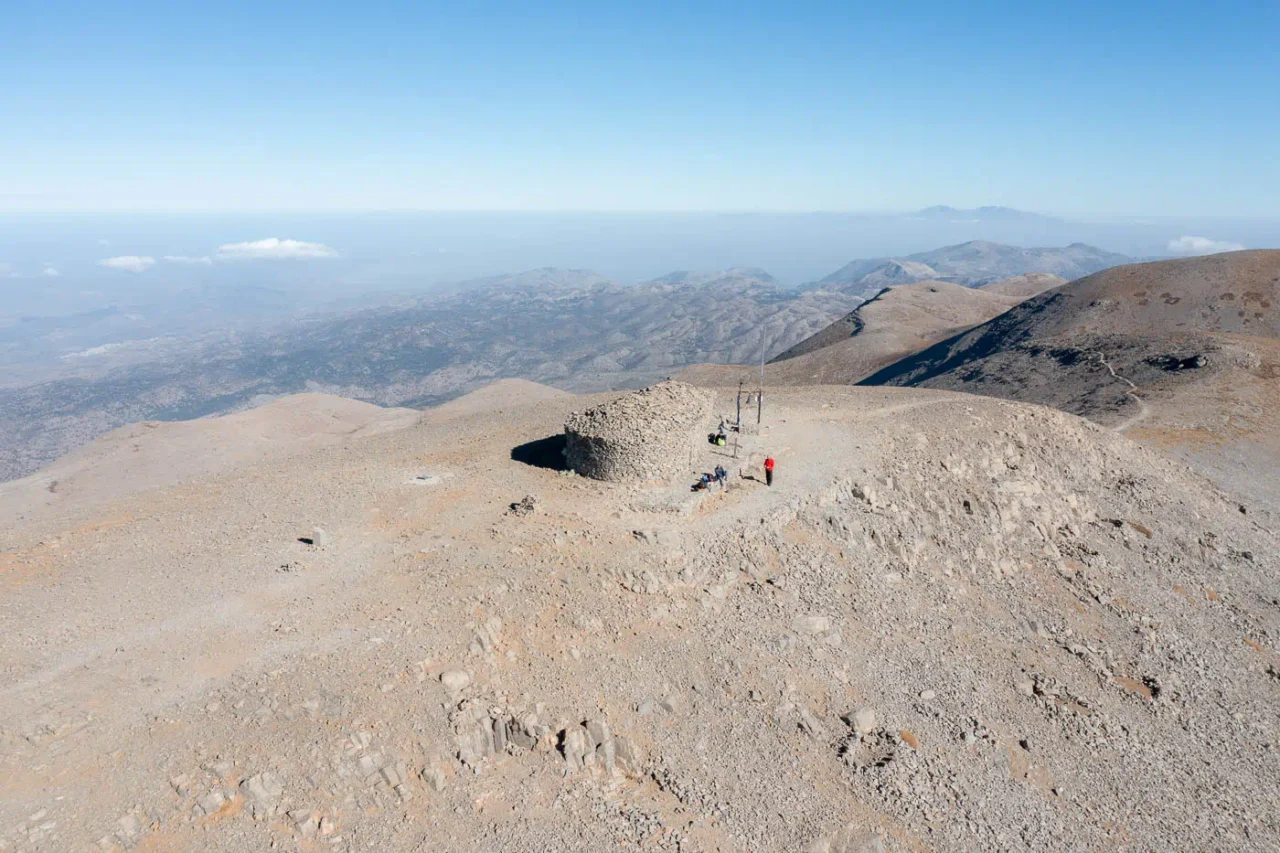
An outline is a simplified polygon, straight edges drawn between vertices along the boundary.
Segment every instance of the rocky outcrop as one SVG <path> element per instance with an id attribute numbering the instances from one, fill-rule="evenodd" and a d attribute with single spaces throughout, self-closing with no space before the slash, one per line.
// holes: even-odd
<path id="1" fill-rule="evenodd" d="M 574 412 L 565 424 L 567 465 L 581 475 L 605 481 L 632 482 L 659 479 L 676 474 L 687 460 L 694 442 L 701 441 L 712 411 L 712 397 L 709 392 L 681 382 L 666 381 L 581 412 Z"/>

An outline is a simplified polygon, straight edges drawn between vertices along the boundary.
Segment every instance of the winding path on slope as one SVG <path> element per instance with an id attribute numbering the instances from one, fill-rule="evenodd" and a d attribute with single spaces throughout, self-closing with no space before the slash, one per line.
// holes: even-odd
<path id="1" fill-rule="evenodd" d="M 1119 374 L 1101 351 L 1092 351 L 1091 354 L 1096 355 L 1100 363 L 1106 367 L 1112 377 L 1126 383 L 1130 388 L 1124 393 L 1138 404 L 1140 410 L 1131 417 L 1112 427 L 1115 432 L 1122 432 L 1149 416 L 1149 408 L 1141 396 L 1137 394 L 1137 385 L 1123 375 Z"/>

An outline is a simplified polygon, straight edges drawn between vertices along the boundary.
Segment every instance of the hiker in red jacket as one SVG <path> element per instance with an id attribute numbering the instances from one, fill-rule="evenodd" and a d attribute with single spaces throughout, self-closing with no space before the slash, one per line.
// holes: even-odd
<path id="1" fill-rule="evenodd" d="M 767 486 L 771 486 L 773 481 L 773 476 L 775 465 L 774 459 L 769 455 L 764 462 L 764 466 Z"/>

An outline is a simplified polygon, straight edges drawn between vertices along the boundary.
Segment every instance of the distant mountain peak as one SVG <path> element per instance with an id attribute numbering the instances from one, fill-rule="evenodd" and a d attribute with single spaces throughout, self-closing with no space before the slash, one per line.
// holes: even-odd
<path id="1" fill-rule="evenodd" d="M 854 260 L 812 286 L 840 290 L 865 297 L 884 286 L 928 279 L 942 280 L 974 287 L 1028 273 L 1049 273 L 1070 280 L 1121 264 L 1131 263 L 1134 259 L 1081 243 L 1075 243 L 1065 247 L 1021 247 L 981 240 L 974 240 L 906 256 Z"/>
<path id="2" fill-rule="evenodd" d="M 870 285 L 882 285 L 906 283 L 931 278 L 935 278 L 939 275 L 937 271 L 926 263 L 910 260 L 891 259 L 862 277 L 861 282 Z"/>
<path id="3" fill-rule="evenodd" d="M 1023 220 L 1040 222 L 1055 219 L 1046 215 L 1022 210 L 1006 206 L 990 205 L 967 209 L 943 205 L 934 205 L 906 215 L 910 218 L 961 221 L 994 221 L 1007 222 Z"/>

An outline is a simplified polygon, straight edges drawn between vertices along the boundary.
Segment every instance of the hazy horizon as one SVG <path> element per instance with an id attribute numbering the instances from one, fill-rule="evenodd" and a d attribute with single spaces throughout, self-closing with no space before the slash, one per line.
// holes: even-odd
<path id="1" fill-rule="evenodd" d="M 187 287 L 259 286 L 304 293 L 318 302 L 378 292 L 416 293 L 441 285 L 544 267 L 588 269 L 625 283 L 648 280 L 676 270 L 712 270 L 738 266 L 761 268 L 791 286 L 819 279 L 854 259 L 910 254 L 977 239 L 1023 246 L 1062 246 L 1078 241 L 1132 257 L 1164 257 L 1280 245 L 1280 221 L 1164 217 L 1090 222 L 1005 210 L 974 219 L 970 211 L 894 214 L 854 213 L 570 213 L 172 214 L 0 214 L 0 314 L 62 311 L 136 299 Z"/>

